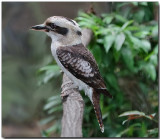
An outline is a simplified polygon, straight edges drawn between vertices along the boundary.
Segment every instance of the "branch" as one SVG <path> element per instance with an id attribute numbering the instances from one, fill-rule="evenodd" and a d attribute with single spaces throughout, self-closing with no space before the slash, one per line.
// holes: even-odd
<path id="1" fill-rule="evenodd" d="M 77 89 L 72 89 L 68 90 L 66 89 L 74 83 L 64 74 L 63 76 L 62 91 L 65 95 L 66 94 L 70 94 L 68 96 L 62 97 L 63 106 L 63 110 L 62 125 L 61 137 L 82 137 L 82 123 L 83 119 L 84 103 L 83 99 L 80 93 Z M 83 29 L 82 32 L 82 43 L 86 46 L 88 45 L 92 37 L 92 31 L 88 29 Z M 67 91 L 63 92 L 65 90 Z"/>

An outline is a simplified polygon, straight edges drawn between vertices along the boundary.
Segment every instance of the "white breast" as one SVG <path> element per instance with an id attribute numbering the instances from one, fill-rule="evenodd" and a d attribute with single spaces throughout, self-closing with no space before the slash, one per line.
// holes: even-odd
<path id="1" fill-rule="evenodd" d="M 85 83 L 78 79 L 72 74 L 62 65 L 57 56 L 56 51 L 58 47 L 58 44 L 52 43 L 51 46 L 51 50 L 52 54 L 54 57 L 58 65 L 67 76 L 72 80 L 75 85 L 79 87 L 79 90 L 84 90 L 86 95 L 90 98 L 90 99 L 92 103 L 92 97 L 93 89 L 90 87 Z"/>

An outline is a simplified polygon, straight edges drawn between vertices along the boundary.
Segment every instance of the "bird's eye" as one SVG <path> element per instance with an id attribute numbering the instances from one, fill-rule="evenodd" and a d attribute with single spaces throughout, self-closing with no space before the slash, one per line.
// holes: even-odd
<path id="1" fill-rule="evenodd" d="M 53 29 L 56 27 L 54 23 L 50 23 L 50 27 Z"/>
<path id="2" fill-rule="evenodd" d="M 47 26 L 49 26 L 53 29 L 57 27 L 56 26 L 54 23 L 47 23 Z"/>

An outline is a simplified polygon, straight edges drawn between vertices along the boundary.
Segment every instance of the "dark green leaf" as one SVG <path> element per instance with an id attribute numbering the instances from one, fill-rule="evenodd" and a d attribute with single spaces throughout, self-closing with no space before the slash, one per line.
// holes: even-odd
<path id="1" fill-rule="evenodd" d="M 123 23 L 127 22 L 127 19 L 120 15 L 116 14 L 115 17 L 116 19 Z"/>
<path id="2" fill-rule="evenodd" d="M 110 85 L 111 86 L 116 90 L 118 91 L 119 89 L 118 82 L 117 84 L 117 79 L 113 73 L 107 73 L 106 76 L 105 76 Z"/>
<path id="3" fill-rule="evenodd" d="M 49 135 L 46 131 L 42 131 L 42 133 L 41 131 L 42 137 L 49 137 Z"/>
<path id="4" fill-rule="evenodd" d="M 144 68 L 146 72 L 151 78 L 154 82 L 156 78 L 156 70 L 154 65 L 150 63 L 151 64 L 146 64 L 144 67 Z"/>
<path id="5" fill-rule="evenodd" d="M 113 56 L 114 54 L 115 61 L 118 62 L 121 55 L 122 54 L 118 51 L 114 51 Z"/>
<path id="6" fill-rule="evenodd" d="M 152 36 L 154 37 L 158 36 L 158 25 L 157 25 L 153 27 L 152 30 Z"/>
<path id="7" fill-rule="evenodd" d="M 146 52 L 147 52 L 151 49 L 151 45 L 149 41 L 147 40 L 141 40 L 141 48 Z"/>
<path id="8" fill-rule="evenodd" d="M 123 48 L 122 51 L 122 53 L 123 59 L 126 65 L 129 69 L 131 71 L 135 71 L 134 66 L 134 57 L 132 52 L 131 49 L 127 48 Z"/>
<path id="9" fill-rule="evenodd" d="M 144 10 L 140 10 L 134 14 L 134 18 L 137 22 L 141 23 L 143 19 L 145 14 Z"/>
<path id="10" fill-rule="evenodd" d="M 97 62 L 97 63 L 101 63 L 102 57 L 101 52 L 102 54 L 100 46 L 96 45 L 95 45 L 92 50 L 91 50 Z"/>

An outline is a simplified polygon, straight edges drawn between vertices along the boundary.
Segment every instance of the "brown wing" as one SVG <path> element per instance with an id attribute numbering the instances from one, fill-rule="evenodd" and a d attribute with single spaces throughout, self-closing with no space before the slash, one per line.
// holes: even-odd
<path id="1" fill-rule="evenodd" d="M 95 60 L 93 56 L 89 50 L 82 45 L 84 44 L 80 44 L 78 45 L 63 47 L 59 47 L 56 52 L 59 59 L 63 66 L 77 78 L 81 80 L 91 87 L 95 89 L 101 89 L 102 91 L 102 93 L 107 93 L 108 96 L 108 90 L 107 92 L 106 87 L 104 81 L 101 76 L 97 65 Z"/>

